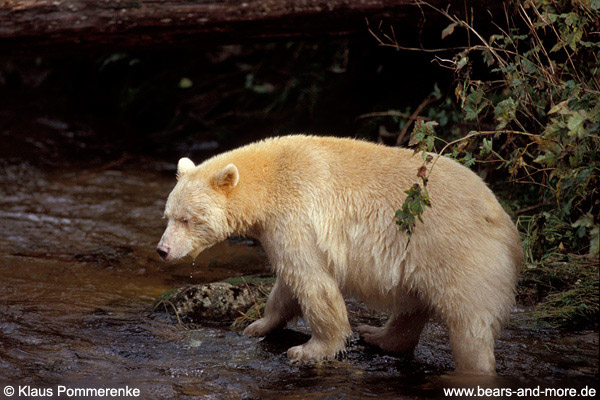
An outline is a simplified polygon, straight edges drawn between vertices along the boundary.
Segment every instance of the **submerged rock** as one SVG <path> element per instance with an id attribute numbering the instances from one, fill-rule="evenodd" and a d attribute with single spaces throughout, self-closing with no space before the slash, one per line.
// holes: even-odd
<path id="1" fill-rule="evenodd" d="M 252 278 L 247 280 L 243 279 L 188 286 L 172 290 L 162 295 L 155 303 L 155 310 L 159 312 L 166 312 L 175 317 L 182 324 L 217 323 L 230 324 L 241 317 L 248 322 L 259 317 L 270 288 L 270 280 Z M 244 325 L 243 320 L 240 324 L 238 321 L 235 325 Z"/>

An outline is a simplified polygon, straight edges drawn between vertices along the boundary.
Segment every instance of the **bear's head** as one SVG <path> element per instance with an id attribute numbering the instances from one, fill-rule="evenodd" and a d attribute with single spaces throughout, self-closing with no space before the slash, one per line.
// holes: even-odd
<path id="1" fill-rule="evenodd" d="M 165 207 L 164 217 L 167 221 L 167 227 L 157 247 L 158 254 L 165 260 L 169 261 L 178 259 L 188 255 L 195 257 L 203 250 L 223 240 L 232 233 L 227 218 L 227 196 L 237 184 L 240 176 L 235 164 L 230 164 L 214 173 L 208 173 L 202 165 L 196 166 L 189 158 L 183 158 L 178 161 L 177 174 L 177 184 L 170 194 Z"/>

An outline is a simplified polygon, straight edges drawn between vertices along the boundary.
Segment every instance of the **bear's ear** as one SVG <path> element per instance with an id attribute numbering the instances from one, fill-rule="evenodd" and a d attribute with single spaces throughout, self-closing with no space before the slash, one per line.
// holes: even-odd
<path id="1" fill-rule="evenodd" d="M 195 167 L 195 164 L 188 158 L 183 157 L 179 161 L 177 167 L 177 179 L 178 179 L 185 174 Z"/>
<path id="2" fill-rule="evenodd" d="M 217 172 L 213 178 L 213 183 L 216 187 L 221 188 L 232 188 L 236 186 L 239 180 L 239 173 L 237 167 L 233 164 L 228 164 L 228 165 L 218 172 Z"/>

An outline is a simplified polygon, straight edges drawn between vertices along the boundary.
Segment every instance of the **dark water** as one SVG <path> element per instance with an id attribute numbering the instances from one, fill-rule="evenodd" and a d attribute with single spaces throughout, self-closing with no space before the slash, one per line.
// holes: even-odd
<path id="1" fill-rule="evenodd" d="M 451 355 L 444 326 L 434 322 L 428 326 L 413 360 L 381 354 L 353 340 L 346 356 L 339 360 L 315 365 L 291 365 L 284 356 L 286 349 L 307 339 L 305 325 L 265 340 L 251 339 L 225 327 L 209 327 L 188 331 L 151 312 L 153 302 L 162 292 L 184 284 L 207 282 L 264 270 L 266 261 L 260 249 L 236 242 L 225 242 L 203 253 L 194 264 L 187 261 L 172 265 L 163 264 L 153 250 L 164 229 L 161 217 L 165 200 L 175 181 L 165 164 L 133 158 L 86 169 L 64 166 L 41 169 L 23 161 L 5 161 L 0 164 L 0 383 L 54 389 L 60 384 L 71 387 L 136 387 L 144 399 L 216 398 L 358 399 L 367 398 L 440 398 L 444 387 L 481 384 L 491 387 L 582 387 L 594 385 L 598 374 L 598 333 L 586 332 L 574 335 L 539 329 L 522 320 L 523 312 L 516 311 L 497 343 L 498 379 L 453 378 Z M 355 304 L 351 304 L 352 325 L 364 320 L 381 320 Z"/>

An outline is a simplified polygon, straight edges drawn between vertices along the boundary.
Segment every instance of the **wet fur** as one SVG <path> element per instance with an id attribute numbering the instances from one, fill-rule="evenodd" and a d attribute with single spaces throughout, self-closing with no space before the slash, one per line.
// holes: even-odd
<path id="1" fill-rule="evenodd" d="M 438 160 L 427 184 L 433 207 L 426 210 L 409 244 L 394 222 L 394 214 L 406 197 L 405 192 L 414 182 L 423 158 L 410 150 L 388 147 L 356 140 L 297 135 L 266 140 L 217 156 L 196 167 L 185 163 L 177 185 L 169 197 L 165 213 L 173 229 L 161 239 L 178 251 L 176 258 L 204 248 L 233 234 L 251 235 L 261 240 L 278 279 L 267 302 L 265 316 L 248 327 L 245 334 L 262 336 L 300 315 L 311 325 L 312 337 L 307 343 L 289 349 L 288 354 L 292 359 L 320 359 L 333 357 L 344 348 L 351 331 L 344 302 L 344 295 L 364 300 L 369 307 L 392 311 L 390 321 L 382 328 L 362 326 L 357 329 L 365 340 L 388 351 L 411 352 L 429 315 L 436 313 L 447 323 L 457 372 L 463 373 L 490 374 L 495 373 L 494 340 L 513 303 L 517 272 L 521 262 L 522 252 L 517 230 L 492 193 L 479 177 L 468 169 L 443 156 Z M 199 218 L 202 228 L 176 230 L 174 222 L 184 214 L 189 218 Z M 236 168 L 235 184 L 214 181 L 232 163 Z"/>

